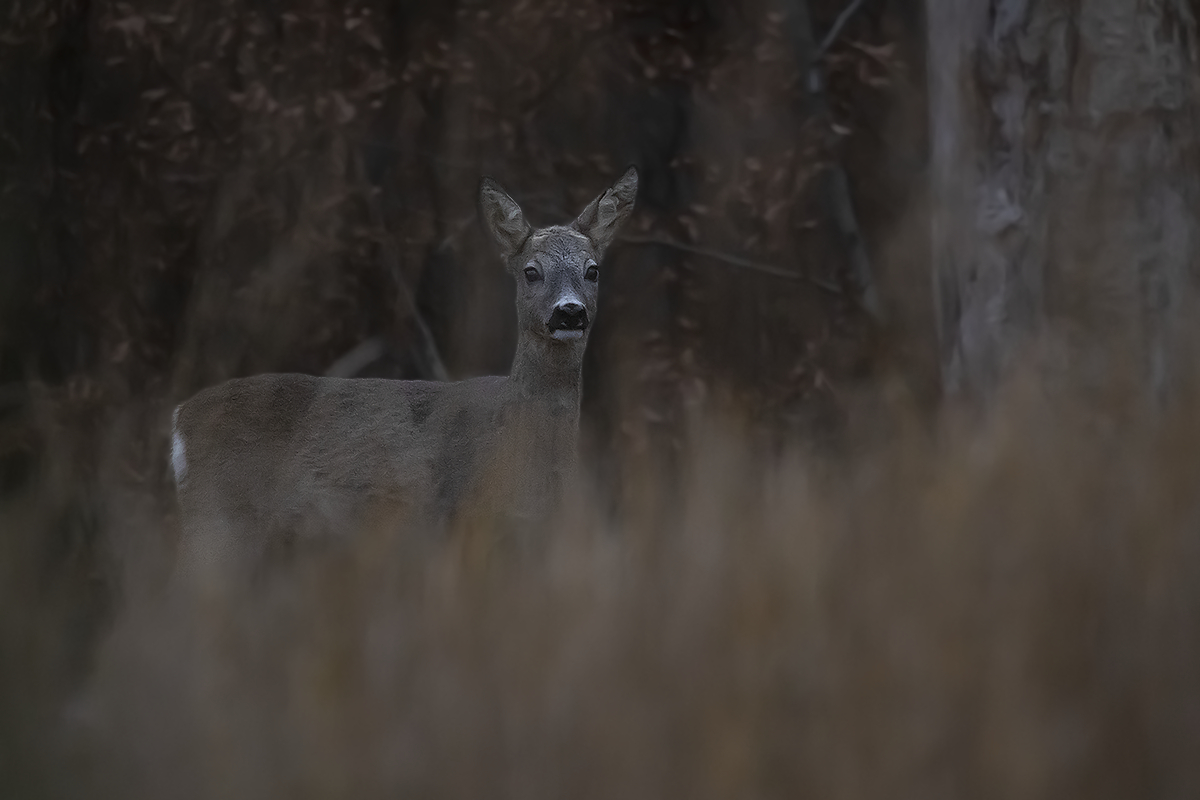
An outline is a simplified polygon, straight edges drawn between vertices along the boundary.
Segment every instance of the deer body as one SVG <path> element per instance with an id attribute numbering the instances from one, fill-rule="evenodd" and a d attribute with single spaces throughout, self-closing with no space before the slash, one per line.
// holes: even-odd
<path id="1" fill-rule="evenodd" d="M 632 208 L 638 179 L 632 168 L 615 185 L 591 203 L 571 225 L 532 231 L 516 203 L 496 184 L 485 178 L 479 193 L 482 215 L 517 283 L 518 345 L 510 375 L 448 382 L 323 378 L 301 375 L 263 375 L 233 380 L 202 391 L 175 409 L 172 458 L 183 522 L 182 558 L 185 567 L 215 566 L 229 571 L 258 561 L 276 535 L 320 536 L 352 533 L 376 515 L 392 515 L 427 526 L 445 523 L 468 506 L 477 513 L 503 513 L 529 519 L 549 507 L 576 464 L 583 352 L 595 313 L 598 266 L 609 243 Z"/>

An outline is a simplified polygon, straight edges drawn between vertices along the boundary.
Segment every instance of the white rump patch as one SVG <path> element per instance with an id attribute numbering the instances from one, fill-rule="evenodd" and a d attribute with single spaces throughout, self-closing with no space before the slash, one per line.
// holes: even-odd
<path id="1" fill-rule="evenodd" d="M 186 478 L 187 466 L 184 439 L 178 427 L 178 419 L 179 409 L 177 406 L 173 413 L 172 422 L 172 439 L 171 460 L 176 484 L 178 485 Z"/>

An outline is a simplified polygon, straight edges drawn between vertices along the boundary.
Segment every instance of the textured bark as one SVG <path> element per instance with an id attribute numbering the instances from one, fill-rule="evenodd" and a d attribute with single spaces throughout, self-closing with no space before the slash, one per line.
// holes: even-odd
<path id="1" fill-rule="evenodd" d="M 1086 348 L 1106 356 L 1095 363 L 1111 364 L 1113 353 L 1133 353 L 1141 379 L 1160 392 L 1169 383 L 1187 295 L 1195 272 L 1200 236 L 1196 159 L 1197 111 L 1200 106 L 1195 13 L 1188 0 L 927 0 L 932 163 L 934 279 L 945 389 L 986 395 L 1023 345 L 1048 324 L 1076 332 Z"/>

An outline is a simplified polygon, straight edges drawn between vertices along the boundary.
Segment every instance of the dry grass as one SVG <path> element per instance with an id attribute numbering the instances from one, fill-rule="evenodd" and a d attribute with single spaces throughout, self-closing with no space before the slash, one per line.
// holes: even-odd
<path id="1" fill-rule="evenodd" d="M 946 415 L 931 426 L 899 412 L 872 412 L 890 422 L 851 458 L 817 460 L 797 446 L 766 446 L 731 422 L 698 424 L 675 478 L 631 459 L 618 514 L 580 492 L 538 554 L 466 556 L 462 547 L 417 554 L 373 535 L 268 580 L 254 599 L 232 603 L 166 596 L 161 587 L 162 554 L 131 566 L 137 546 L 114 558 L 126 584 L 84 680 L 66 677 L 82 577 L 60 570 L 57 582 L 31 578 L 36 540 L 56 518 L 53 491 L 10 503 L 4 513 L 3 615 L 5 739 L 12 795 L 152 798 L 385 797 L 797 797 L 1195 797 L 1200 788 L 1200 621 L 1200 430 L 1188 408 L 1100 413 L 1101 401 L 1050 400 L 1027 385 L 1011 391 L 986 418 Z M 100 521 L 111 542 L 169 541 L 154 525 L 154 502 L 129 497 Z"/>

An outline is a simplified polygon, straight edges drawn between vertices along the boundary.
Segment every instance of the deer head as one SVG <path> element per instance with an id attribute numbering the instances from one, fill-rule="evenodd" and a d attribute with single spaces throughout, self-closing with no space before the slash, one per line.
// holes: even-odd
<path id="1" fill-rule="evenodd" d="M 638 176 L 636 169 L 631 166 L 616 183 L 592 201 L 572 223 L 535 230 L 528 223 L 520 207 L 495 180 L 483 178 L 480 188 L 480 207 L 482 218 L 495 241 L 508 270 L 517 282 L 517 309 L 520 336 L 558 346 L 570 346 L 581 352 L 596 314 L 597 288 L 603 256 L 632 210 L 637 190 Z"/>

